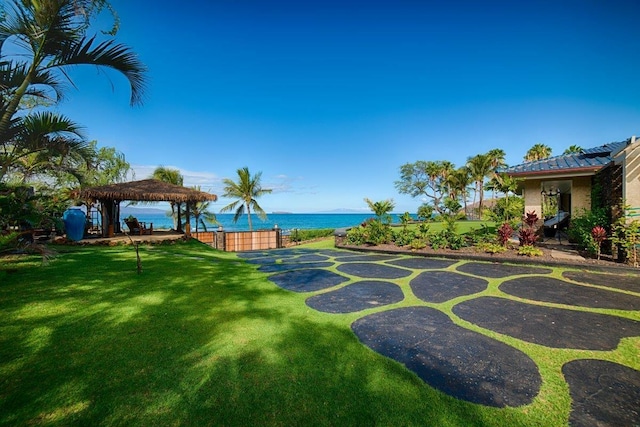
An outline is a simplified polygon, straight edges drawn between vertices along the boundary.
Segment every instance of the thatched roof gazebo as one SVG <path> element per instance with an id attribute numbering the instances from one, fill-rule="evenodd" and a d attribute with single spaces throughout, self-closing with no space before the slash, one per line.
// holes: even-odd
<path id="1" fill-rule="evenodd" d="M 161 201 L 177 203 L 186 203 L 186 234 L 190 234 L 190 218 L 189 207 L 190 203 L 209 201 L 217 201 L 216 195 L 168 183 L 154 179 L 144 180 L 113 184 L 89 188 L 78 191 L 74 195 L 77 199 L 98 201 L 101 205 L 102 221 L 102 235 L 106 237 L 120 232 L 120 203 L 125 200 L 134 201 L 157 202 Z"/>

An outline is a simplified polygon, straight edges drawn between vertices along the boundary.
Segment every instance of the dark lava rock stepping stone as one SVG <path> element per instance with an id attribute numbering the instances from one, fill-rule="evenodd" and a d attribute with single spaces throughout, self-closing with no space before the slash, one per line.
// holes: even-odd
<path id="1" fill-rule="evenodd" d="M 579 282 L 589 284 L 610 287 L 635 292 L 640 293 L 640 276 L 609 275 L 570 271 L 566 271 L 562 273 L 565 278 Z"/>
<path id="2" fill-rule="evenodd" d="M 252 252 L 241 252 L 237 253 L 237 257 L 244 259 L 251 259 L 263 257 L 267 256 L 270 254 L 268 252 L 260 251 L 254 251 L 256 252 L 250 251 Z"/>
<path id="3" fill-rule="evenodd" d="M 486 263 L 468 262 L 456 268 L 459 271 L 480 276 L 492 278 L 500 278 L 513 275 L 532 274 L 548 274 L 552 272 L 552 269 L 547 268 L 523 266 L 500 264 L 502 263 Z"/>
<path id="4" fill-rule="evenodd" d="M 431 271 L 422 273 L 415 278 L 411 280 L 410 285 L 414 294 L 423 301 L 435 303 L 441 303 L 460 296 L 474 294 L 482 291 L 486 289 L 488 285 L 488 281 L 483 279 L 477 278 L 446 271 Z"/>
<path id="5" fill-rule="evenodd" d="M 414 258 L 410 258 L 397 260 L 388 262 L 388 264 L 396 265 L 402 267 L 414 269 L 443 269 L 448 267 L 458 262 L 458 261 L 445 260 L 441 259 L 435 259 L 419 257 Z"/>
<path id="6" fill-rule="evenodd" d="M 484 328 L 526 341 L 550 347 L 592 350 L 611 350 L 616 348 L 623 337 L 640 336 L 640 322 L 615 316 L 534 305 L 495 297 L 481 297 L 455 305 L 451 311 L 459 317 Z"/>
<path id="7" fill-rule="evenodd" d="M 397 258 L 397 256 L 377 254 L 359 254 L 357 255 L 350 255 L 342 256 L 335 258 L 336 261 L 341 262 L 357 262 L 368 261 L 373 262 L 389 260 Z"/>
<path id="8" fill-rule="evenodd" d="M 311 292 L 332 287 L 349 280 L 350 279 L 327 270 L 317 269 L 305 269 L 303 270 L 297 270 L 289 271 L 274 275 L 269 277 L 269 280 L 273 282 L 281 288 L 296 292 Z"/>
<path id="9" fill-rule="evenodd" d="M 360 281 L 346 286 L 340 289 L 311 297 L 306 300 L 306 304 L 310 307 L 322 312 L 335 313 L 349 313 L 396 303 L 404 300 L 404 295 L 401 289 L 398 285 L 389 282 L 379 281 Z"/>
<path id="10" fill-rule="evenodd" d="M 569 420 L 570 426 L 640 426 L 640 371 L 612 362 L 601 360 L 586 359 L 569 362 L 562 367 L 562 371 L 569 386 L 570 394 L 573 401 Z"/>
<path id="11" fill-rule="evenodd" d="M 270 256 L 261 256 L 263 257 L 250 258 L 246 259 L 246 262 L 252 264 L 262 264 L 260 265 L 275 264 L 278 260 L 282 259 L 281 258 Z"/>
<path id="12" fill-rule="evenodd" d="M 337 269 L 342 272 L 352 275 L 364 278 L 391 279 L 395 279 L 405 277 L 413 273 L 408 270 L 380 264 L 370 263 L 347 263 L 338 266 Z"/>
<path id="13" fill-rule="evenodd" d="M 294 261 L 299 262 L 309 262 L 326 261 L 330 258 L 328 257 L 323 255 L 315 254 L 303 254 L 293 258 Z"/>
<path id="14" fill-rule="evenodd" d="M 319 268 L 323 268 L 330 267 L 335 263 L 327 261 L 327 262 L 300 263 L 294 262 L 290 262 L 271 264 L 266 264 L 259 267 L 257 271 L 266 272 L 279 272 L 300 269 Z"/>
<path id="15" fill-rule="evenodd" d="M 523 298 L 539 301 L 585 307 L 627 310 L 640 310 L 640 297 L 625 294 L 618 292 L 578 285 L 549 277 L 525 277 L 506 281 L 499 286 L 500 290 L 508 294 Z"/>
<path id="16" fill-rule="evenodd" d="M 537 366 L 529 356 L 514 348 L 496 340 L 454 324 L 443 312 L 427 307 L 412 307 L 384 311 L 363 317 L 352 324 L 352 329 L 363 343 L 374 350 L 403 364 L 431 386 L 454 397 L 475 403 L 493 407 L 518 406 L 529 404 L 539 392 L 541 379 Z"/>

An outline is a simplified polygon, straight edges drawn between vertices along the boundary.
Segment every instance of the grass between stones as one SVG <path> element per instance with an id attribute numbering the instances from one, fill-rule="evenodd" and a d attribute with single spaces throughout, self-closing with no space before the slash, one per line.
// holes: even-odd
<path id="1" fill-rule="evenodd" d="M 388 425 L 489 426 L 562 425 L 568 422 L 571 400 L 560 369 L 565 362 L 583 358 L 609 360 L 639 369 L 640 338 L 625 338 L 616 350 L 604 352 L 551 349 L 484 330 L 452 315 L 451 308 L 467 296 L 440 304 L 419 304 L 440 308 L 458 324 L 502 341 L 528 354 L 539 365 L 543 380 L 541 392 L 532 404 L 516 408 L 494 409 L 458 400 L 431 388 L 403 366 L 376 353 L 361 344 L 350 329 L 351 322 L 364 314 L 335 315 L 318 312 L 305 305 L 307 295 L 283 290 L 267 280 L 268 275 L 230 253 L 218 252 L 196 242 L 141 247 L 143 273 L 138 275 L 133 247 L 61 247 L 56 257 L 45 266 L 30 258 L 0 259 L 0 425 Z M 398 280 L 407 298 L 396 306 L 409 306 L 418 302 L 408 286 L 413 275 Z M 499 280 L 490 278 L 486 296 L 503 295 L 497 288 Z M 640 321 L 639 311 L 617 313 Z M 322 241 L 305 247 L 328 248 L 331 241 Z"/>

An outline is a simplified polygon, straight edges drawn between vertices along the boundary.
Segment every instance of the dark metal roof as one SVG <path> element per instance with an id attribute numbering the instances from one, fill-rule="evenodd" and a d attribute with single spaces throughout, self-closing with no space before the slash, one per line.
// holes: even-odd
<path id="1" fill-rule="evenodd" d="M 609 143 L 601 146 L 583 150 L 583 153 L 575 153 L 551 157 L 546 159 L 524 163 L 506 168 L 501 171 L 511 175 L 525 175 L 552 174 L 566 172 L 596 171 L 610 164 L 613 160 L 613 156 L 619 152 L 627 146 L 630 140 Z"/>

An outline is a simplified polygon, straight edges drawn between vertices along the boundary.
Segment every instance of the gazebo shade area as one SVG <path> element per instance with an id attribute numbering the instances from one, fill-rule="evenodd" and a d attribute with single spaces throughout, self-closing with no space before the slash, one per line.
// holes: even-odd
<path id="1" fill-rule="evenodd" d="M 190 215 L 188 207 L 190 203 L 218 200 L 216 195 L 152 179 L 145 180 L 134 181 L 87 188 L 76 192 L 75 197 L 79 199 L 96 201 L 101 205 L 102 227 L 102 236 L 106 237 L 120 232 L 120 202 L 125 201 L 163 202 L 187 203 L 186 218 L 186 234 L 190 233 L 189 224 Z"/>

